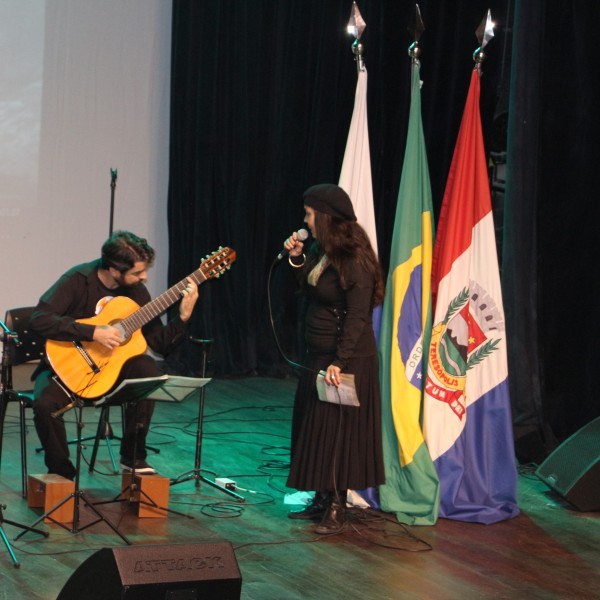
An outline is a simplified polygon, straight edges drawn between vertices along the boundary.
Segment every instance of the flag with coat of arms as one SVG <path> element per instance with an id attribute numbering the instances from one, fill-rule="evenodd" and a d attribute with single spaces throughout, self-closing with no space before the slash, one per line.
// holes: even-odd
<path id="1" fill-rule="evenodd" d="M 507 359 L 507 340 L 495 238 L 488 173 L 483 141 L 479 106 L 480 90 L 480 72 L 477 66 L 472 73 L 468 95 L 448 177 L 437 229 L 432 268 L 432 291 L 434 299 L 434 320 L 427 357 L 428 363 L 424 403 L 424 435 L 440 481 L 440 517 L 487 524 L 509 519 L 519 514 L 516 496 L 517 477 L 509 394 Z"/>

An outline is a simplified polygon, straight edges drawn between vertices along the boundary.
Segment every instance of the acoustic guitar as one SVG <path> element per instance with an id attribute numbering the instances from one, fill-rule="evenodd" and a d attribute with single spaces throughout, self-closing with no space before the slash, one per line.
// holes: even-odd
<path id="1" fill-rule="evenodd" d="M 118 296 L 107 302 L 100 313 L 94 317 L 76 320 L 78 322 L 97 326 L 110 325 L 119 329 L 124 341 L 120 346 L 112 350 L 95 341 L 66 341 L 46 340 L 46 352 L 51 366 L 63 384 L 74 393 L 83 398 L 97 398 L 109 392 L 116 382 L 124 363 L 130 358 L 144 353 L 147 348 L 147 343 L 141 331 L 142 327 L 151 320 L 163 314 L 167 309 L 181 298 L 187 282 L 187 277 L 142 307 L 128 297 Z M 210 279 L 219 277 L 236 259 L 236 253 L 233 249 L 225 247 L 217 250 L 203 260 L 198 269 L 188 276 L 198 285 Z"/>

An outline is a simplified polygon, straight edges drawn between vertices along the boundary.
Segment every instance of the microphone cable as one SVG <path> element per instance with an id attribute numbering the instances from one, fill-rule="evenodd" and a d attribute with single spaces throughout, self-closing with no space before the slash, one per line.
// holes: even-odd
<path id="1" fill-rule="evenodd" d="M 325 376 L 325 372 L 322 370 L 319 371 L 315 370 L 293 361 L 288 357 L 281 346 L 277 333 L 273 316 L 271 293 L 271 283 L 273 271 L 275 266 L 280 263 L 281 258 L 286 255 L 280 253 L 272 263 L 269 269 L 267 283 L 267 298 L 269 317 L 272 333 L 279 353 L 287 364 L 295 368 L 302 369 L 310 373 L 318 375 Z M 342 404 L 339 391 L 336 387 L 336 394 L 338 398 L 338 402 L 332 402 L 341 408 Z M 299 230 L 299 233 L 304 233 L 305 235 L 298 238 L 304 241 L 308 235 L 305 230 Z"/>
<path id="2" fill-rule="evenodd" d="M 272 332 L 275 343 L 279 353 L 286 363 L 293 367 L 307 370 L 312 372 L 313 370 L 293 361 L 289 358 L 287 356 L 282 348 L 277 334 L 273 315 L 271 293 L 271 281 L 274 268 L 280 261 L 276 258 L 271 265 L 268 273 L 267 288 L 267 298 L 269 318 Z"/>
<path id="3" fill-rule="evenodd" d="M 273 314 L 272 306 L 271 289 L 272 274 L 276 265 L 280 264 L 281 259 L 289 253 L 286 251 L 281 251 L 272 263 L 269 269 L 267 283 L 267 298 L 269 318 L 272 332 L 275 343 L 279 353 L 286 363 L 292 367 L 306 370 L 312 373 L 318 374 L 318 372 L 303 365 L 292 361 L 286 354 L 281 346 L 276 330 Z M 301 229 L 297 232 L 299 240 L 304 241 L 308 238 L 308 231 Z"/>
<path id="4" fill-rule="evenodd" d="M 269 269 L 267 283 L 267 299 L 269 319 L 274 340 L 279 353 L 287 364 L 294 368 L 301 369 L 317 375 L 325 376 L 325 372 L 315 370 L 293 361 L 288 357 L 281 346 L 277 333 L 273 316 L 271 293 L 271 283 L 273 271 L 275 266 L 280 263 L 282 255 L 280 253 L 272 263 Z M 336 387 L 336 391 L 338 398 L 338 402 L 333 404 L 338 404 L 341 408 L 341 398 L 339 392 Z"/>

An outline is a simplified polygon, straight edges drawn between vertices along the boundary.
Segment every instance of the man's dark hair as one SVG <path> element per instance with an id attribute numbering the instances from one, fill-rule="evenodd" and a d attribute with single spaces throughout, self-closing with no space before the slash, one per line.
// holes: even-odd
<path id="1" fill-rule="evenodd" d="M 126 231 L 116 231 L 111 236 L 102 246 L 101 256 L 102 268 L 107 269 L 111 267 L 123 273 L 132 268 L 136 262 L 141 261 L 146 263 L 149 268 L 154 261 L 155 251 L 148 243 L 146 239 L 141 238 L 130 232 Z"/>

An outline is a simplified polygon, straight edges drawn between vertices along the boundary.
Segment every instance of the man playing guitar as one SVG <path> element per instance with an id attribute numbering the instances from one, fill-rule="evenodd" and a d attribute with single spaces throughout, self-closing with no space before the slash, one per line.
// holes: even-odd
<path id="1" fill-rule="evenodd" d="M 152 266 L 155 253 L 146 240 L 126 231 L 117 231 L 103 244 L 100 259 L 75 266 L 62 275 L 56 283 L 42 295 L 32 317 L 31 329 L 47 340 L 47 358 L 36 371 L 34 391 L 34 423 L 45 454 L 45 462 L 49 472 L 71 479 L 75 478 L 75 469 L 69 457 L 64 420 L 51 416 L 70 402 L 70 398 L 53 377 L 58 374 L 64 385 L 59 369 L 52 359 L 50 345 L 56 342 L 60 348 L 61 342 L 85 352 L 84 345 L 97 349 L 96 356 L 107 356 L 106 365 L 111 356 L 126 348 L 129 340 L 117 320 L 102 321 L 102 309 L 126 300 L 134 307 L 146 305 L 150 300 L 150 295 L 145 285 L 148 269 Z M 160 318 L 160 311 L 141 326 L 141 345 L 132 345 L 131 356 L 124 354 L 112 376 L 107 365 L 106 372 L 110 378 L 107 387 L 112 388 L 124 379 L 154 377 L 162 374 L 155 360 L 145 352 L 145 341 L 155 353 L 165 356 L 184 339 L 190 317 L 198 297 L 198 280 L 191 276 L 180 283 L 175 292 L 177 302 L 180 298 L 179 315 L 164 325 Z M 154 407 L 152 400 L 127 405 L 121 448 L 121 466 L 125 471 L 133 468 L 134 440 L 137 436 L 135 471 L 141 473 L 153 473 L 154 469 L 146 462 L 146 439 Z M 66 383 L 74 393 L 84 397 L 94 396 L 91 375 L 88 384 L 75 388 Z M 97 360 L 93 372 L 103 376 L 102 364 Z M 123 317 L 133 310 L 129 307 Z"/>

